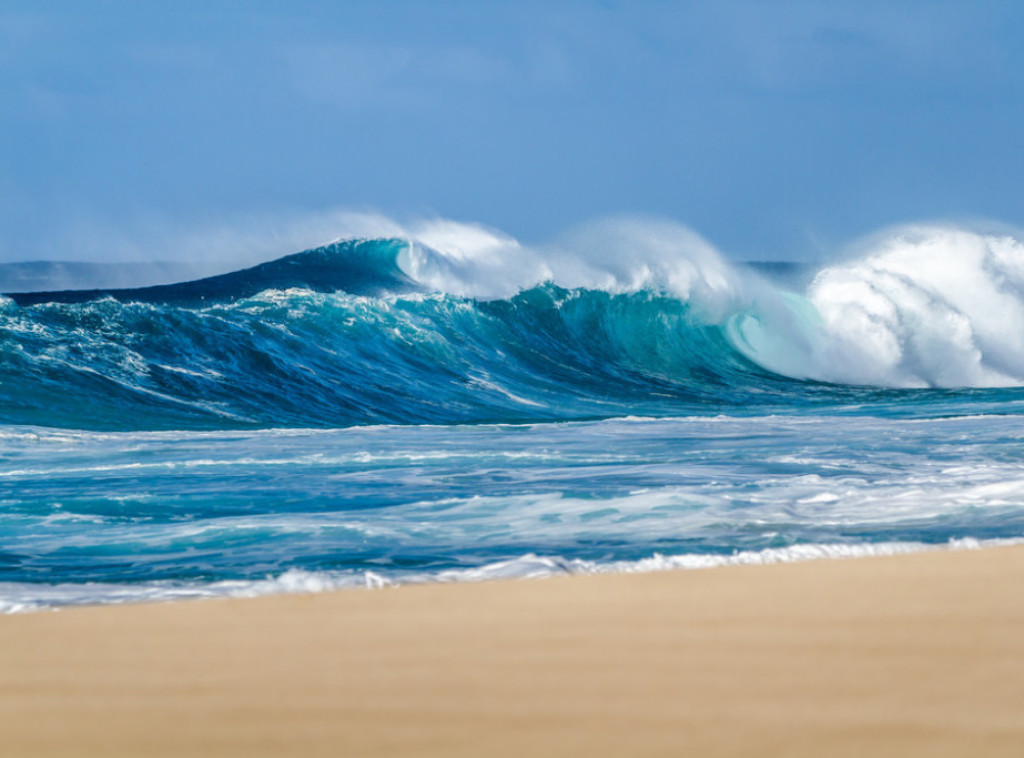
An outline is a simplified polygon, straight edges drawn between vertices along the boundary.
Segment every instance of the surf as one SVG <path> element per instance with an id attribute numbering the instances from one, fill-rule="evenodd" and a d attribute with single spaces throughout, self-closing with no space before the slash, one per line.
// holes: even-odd
<path id="1" fill-rule="evenodd" d="M 1018 370 L 1021 246 L 1015 236 L 936 226 L 893 230 L 843 259 L 826 265 L 761 267 L 731 263 L 702 238 L 679 225 L 632 220 L 599 222 L 535 246 L 483 228 L 442 221 L 377 237 L 349 238 L 218 276 L 160 287 L 55 292 L 0 300 L 0 477 L 6 489 L 0 528 L 0 612 L 71 604 L 575 572 L 637 570 L 885 552 L 1019 538 L 1022 529 L 1019 424 L 1024 401 Z"/>
<path id="2" fill-rule="evenodd" d="M 132 430 L 344 426 L 375 424 L 529 423 L 629 416 L 794 412 L 874 403 L 879 409 L 949 401 L 952 390 L 961 400 L 1007 406 L 1024 380 L 1024 246 L 1014 238 L 947 227 L 909 227 L 891 233 L 857 258 L 820 268 L 803 292 L 725 259 L 696 233 L 668 221 L 607 220 L 579 228 L 544 246 L 526 246 L 502 233 L 452 222 L 434 222 L 407 234 L 384 238 L 343 240 L 237 271 L 190 282 L 139 288 L 13 293 L 0 303 L 0 422 L 88 429 Z"/>

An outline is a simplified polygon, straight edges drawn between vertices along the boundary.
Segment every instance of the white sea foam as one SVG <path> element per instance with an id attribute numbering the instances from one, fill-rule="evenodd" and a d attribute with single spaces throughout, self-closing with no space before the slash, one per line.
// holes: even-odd
<path id="1" fill-rule="evenodd" d="M 806 544 L 755 551 L 739 551 L 725 555 L 688 554 L 678 555 L 655 555 L 635 561 L 600 562 L 530 554 L 473 568 L 427 573 L 410 573 L 388 577 L 373 571 L 353 572 L 316 572 L 289 570 L 276 577 L 253 581 L 232 580 L 200 584 L 157 582 L 134 584 L 113 584 L 93 583 L 52 585 L 10 582 L 0 583 L 0 614 L 24 613 L 80 605 L 114 605 L 223 597 L 248 598 L 278 594 L 312 594 L 345 589 L 371 589 L 438 582 L 449 583 L 548 578 L 553 576 L 709 569 L 730 566 L 749 566 L 822 560 L 901 555 L 940 550 L 967 550 L 1024 544 L 1024 538 L 979 540 L 967 537 L 939 545 L 911 542 L 832 544 Z"/>
<path id="2" fill-rule="evenodd" d="M 457 266 L 447 252 L 421 252 L 409 271 L 433 287 L 478 296 L 500 282 L 507 292 L 545 279 L 570 287 L 585 287 L 617 292 L 653 289 L 687 300 L 708 323 L 724 323 L 736 348 L 767 369 L 790 377 L 839 383 L 894 387 L 991 387 L 1024 385 L 1024 244 L 1014 235 L 982 233 L 950 226 L 915 226 L 896 229 L 862 246 L 856 259 L 823 268 L 803 295 L 776 290 L 748 272 L 729 266 L 708 243 L 683 227 L 633 220 L 605 222 L 584 228 L 565 245 L 531 252 L 504 238 L 486 248 L 485 265 L 474 269 L 482 243 L 461 252 Z M 511 272 L 504 262 L 513 257 L 518 262 Z"/>
<path id="3" fill-rule="evenodd" d="M 504 297 L 548 281 L 567 288 L 586 288 L 616 293 L 646 290 L 660 291 L 686 300 L 712 321 L 721 319 L 736 307 L 749 283 L 706 241 L 690 229 L 670 221 L 630 217 L 604 219 L 576 228 L 550 243 L 531 247 L 500 233 L 474 225 L 440 221 L 419 224 L 407 230 L 410 244 L 398 262 L 409 277 L 437 291 L 485 299 Z"/>
<path id="4" fill-rule="evenodd" d="M 782 375 L 838 383 L 893 387 L 995 387 L 1024 385 L 1024 243 L 1010 234 L 986 234 L 953 227 L 917 226 L 902 228 L 877 238 L 857 259 L 821 269 L 803 298 L 792 296 L 764 300 L 730 323 L 734 344 L 751 359 Z"/>
<path id="5" fill-rule="evenodd" d="M 482 299 L 505 297 L 547 281 L 568 288 L 591 288 L 615 293 L 652 290 L 687 300 L 696 314 L 708 323 L 726 323 L 736 347 L 765 368 L 789 376 L 830 382 L 895 387 L 983 387 L 1024 385 L 1024 244 L 1010 233 L 995 234 L 942 225 L 901 227 L 859 245 L 856 258 L 823 268 L 803 295 L 778 291 L 747 270 L 730 265 L 706 240 L 682 225 L 655 219 L 627 217 L 602 220 L 580 227 L 548 244 L 528 246 L 505 234 L 476 225 L 438 219 L 400 227 L 409 244 L 398 262 L 408 276 L 433 290 Z"/>
<path id="6" fill-rule="evenodd" d="M 827 341 L 817 378 L 869 384 L 908 386 L 1009 386 L 1024 383 L 1024 245 L 1012 237 L 979 234 L 956 228 L 906 228 L 883 241 L 879 248 L 861 260 L 821 271 L 807 294 L 822 319 L 821 327 Z"/>

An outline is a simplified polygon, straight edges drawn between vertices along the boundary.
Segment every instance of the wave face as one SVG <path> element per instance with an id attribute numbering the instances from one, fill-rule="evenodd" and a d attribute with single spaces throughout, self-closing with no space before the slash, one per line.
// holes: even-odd
<path id="1" fill-rule="evenodd" d="M 678 412 L 698 406 L 735 406 L 755 394 L 780 399 L 788 383 L 758 369 L 730 346 L 721 329 L 695 321 L 685 303 L 644 293 L 617 295 L 544 286 L 505 300 L 482 303 L 446 294 L 376 298 L 286 290 L 199 309 L 160 304 L 101 301 L 82 304 L 50 304 L 0 313 L 0 362 L 6 379 L 0 387 L 0 419 L 7 423 L 98 429 L 214 428 L 548 420 Z"/>
<path id="2" fill-rule="evenodd" d="M 729 412 L 948 399 L 948 393 L 893 394 L 895 388 L 1017 386 L 1024 380 L 1024 248 L 1014 240 L 940 230 L 904 235 L 861 261 L 822 269 L 803 296 L 774 287 L 748 270 L 727 265 L 707 245 L 685 230 L 660 229 L 654 239 L 615 230 L 589 230 L 557 253 L 528 251 L 511 241 L 482 233 L 452 246 L 452 229 L 434 234 L 433 245 L 394 238 L 337 243 L 237 272 L 194 282 L 138 289 L 17 294 L 0 307 L 0 421 L 11 424 L 125 430 L 545 421 L 623 416 Z M 1015 397 L 1004 392 L 979 396 L 995 401 Z"/>

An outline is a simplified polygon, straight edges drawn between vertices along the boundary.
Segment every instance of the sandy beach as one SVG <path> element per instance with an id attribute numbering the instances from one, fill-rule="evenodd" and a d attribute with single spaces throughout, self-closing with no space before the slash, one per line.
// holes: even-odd
<path id="1" fill-rule="evenodd" d="M 1020 756 L 1024 748 L 1024 547 L 768 566 L 345 591 L 319 595 L 75 609 L 0 617 L 0 732 L 6 756 L 321 756 L 597 756 L 880 756 Z"/>

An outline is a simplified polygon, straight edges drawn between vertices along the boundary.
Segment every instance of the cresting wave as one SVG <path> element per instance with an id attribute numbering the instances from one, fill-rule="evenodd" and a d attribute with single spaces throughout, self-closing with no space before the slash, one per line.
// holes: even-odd
<path id="1" fill-rule="evenodd" d="M 802 328 L 796 336 L 807 339 L 789 341 L 796 349 L 778 351 L 779 332 L 759 335 L 765 348 L 748 354 L 766 367 L 793 376 L 803 376 L 824 381 L 892 387 L 1009 387 L 1024 384 L 1024 244 L 1010 235 L 980 234 L 955 228 L 915 227 L 889 234 L 861 259 L 821 270 L 802 301 L 792 301 Z"/>
<path id="2" fill-rule="evenodd" d="M 1024 243 L 1010 234 L 981 233 L 949 226 L 909 226 L 889 231 L 864 244 L 854 260 L 822 268 L 803 295 L 778 289 L 741 267 L 731 266 L 706 242 L 683 227 L 669 223 L 631 220 L 598 222 L 568 236 L 552 247 L 528 251 L 513 240 L 478 233 L 460 245 L 459 227 L 443 226 L 422 236 L 435 246 L 408 248 L 401 265 L 413 278 L 437 290 L 479 297 L 506 296 L 546 280 L 567 287 L 616 293 L 646 291 L 666 294 L 687 303 L 699 323 L 723 327 L 731 346 L 762 368 L 787 377 L 842 384 L 887 387 L 1007 387 L 1024 385 Z"/>
<path id="3" fill-rule="evenodd" d="M 165 429 L 546 421 L 636 415 L 671 415 L 828 406 L 890 400 L 898 389 L 1014 387 L 1024 384 L 1024 246 L 1016 238 L 941 227 L 914 227 L 893 232 L 855 261 L 823 268 L 803 294 L 773 284 L 745 267 L 729 265 L 709 244 L 682 226 L 660 221 L 616 220 L 592 224 L 543 247 L 528 247 L 496 232 L 442 221 L 387 238 L 342 241 L 248 269 L 196 282 L 129 290 L 19 294 L 0 302 L 0 422 L 91 429 Z"/>

